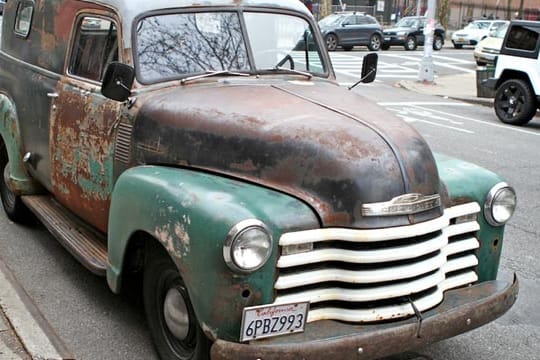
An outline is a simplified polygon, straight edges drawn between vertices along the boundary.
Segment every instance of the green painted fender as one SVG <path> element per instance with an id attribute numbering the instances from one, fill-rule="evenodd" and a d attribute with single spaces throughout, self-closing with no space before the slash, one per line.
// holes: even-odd
<path id="1" fill-rule="evenodd" d="M 12 191 L 18 194 L 32 194 L 40 192 L 41 188 L 27 173 L 24 167 L 22 157 L 22 144 L 20 134 L 18 117 L 15 106 L 9 97 L 4 94 L 0 93 L 0 134 L 5 144 L 9 160 L 9 185 Z"/>
<path id="2" fill-rule="evenodd" d="M 119 292 L 121 284 L 122 268 L 128 243 L 134 233 L 143 231 L 161 242 L 177 265 L 188 289 L 194 309 L 204 331 L 211 337 L 229 340 L 238 340 L 241 315 L 244 307 L 272 302 L 279 238 L 282 233 L 319 227 L 319 222 L 312 209 L 298 200 L 287 195 L 254 185 L 210 174 L 184 169 L 155 166 L 142 166 L 127 170 L 118 178 L 113 191 L 110 210 L 108 240 L 109 262 L 107 273 L 108 284 L 114 292 Z M 251 275 L 241 275 L 233 272 L 226 264 L 223 257 L 223 243 L 230 229 L 240 221 L 254 218 L 263 221 L 271 231 L 273 238 L 273 253 L 267 264 Z"/>
<path id="3" fill-rule="evenodd" d="M 478 271 L 479 281 L 496 280 L 503 241 L 504 226 L 496 227 L 490 225 L 486 220 L 483 211 L 487 196 L 493 186 L 503 181 L 498 175 L 474 164 L 439 154 L 435 154 L 435 159 L 437 163 L 440 178 L 445 184 L 451 200 L 454 204 L 462 203 L 466 201 L 476 201 L 482 209 L 478 217 L 480 228 L 478 235 L 480 242 L 480 247 L 477 254 L 479 260 Z"/>

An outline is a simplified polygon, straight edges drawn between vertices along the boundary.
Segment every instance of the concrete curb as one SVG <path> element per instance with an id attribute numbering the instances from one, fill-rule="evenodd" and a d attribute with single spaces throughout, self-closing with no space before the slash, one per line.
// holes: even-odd
<path id="1" fill-rule="evenodd" d="M 41 360 L 68 360 L 75 358 L 66 347 L 29 296 L 21 286 L 5 263 L 0 259 L 0 308 L 5 315 L 9 323 L 25 349 L 32 359 Z M 1 346 L 5 346 L 2 341 Z"/>
<path id="2" fill-rule="evenodd" d="M 476 96 L 476 87 L 474 74 L 467 74 L 452 75 L 440 77 L 436 79 L 433 83 L 426 84 L 419 81 L 409 80 L 401 80 L 395 85 L 407 90 L 421 94 L 437 96 L 454 100 L 475 104 L 486 106 L 493 107 L 493 98 L 484 98 Z"/>

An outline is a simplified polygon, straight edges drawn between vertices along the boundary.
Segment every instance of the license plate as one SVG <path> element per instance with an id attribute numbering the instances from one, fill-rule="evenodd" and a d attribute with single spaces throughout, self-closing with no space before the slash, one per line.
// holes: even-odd
<path id="1" fill-rule="evenodd" d="M 272 305 L 267 305 L 244 308 L 243 313 L 241 332 L 241 337 L 240 341 L 245 341 L 270 337 L 287 334 L 305 331 L 305 326 L 309 304 L 308 302 L 301 303 Z"/>
<path id="2" fill-rule="evenodd" d="M 465 39 L 463 38 L 457 38 L 457 42 L 465 42 Z"/>

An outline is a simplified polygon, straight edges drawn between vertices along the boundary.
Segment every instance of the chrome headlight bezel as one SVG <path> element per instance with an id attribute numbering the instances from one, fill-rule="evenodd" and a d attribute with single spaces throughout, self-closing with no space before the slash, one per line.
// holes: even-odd
<path id="1" fill-rule="evenodd" d="M 487 196 L 484 208 L 484 216 L 489 224 L 496 227 L 503 226 L 512 216 L 515 210 L 517 204 L 517 200 L 515 190 L 505 182 L 501 182 L 492 187 Z M 501 212 L 501 205 L 503 211 Z"/>
<path id="2" fill-rule="evenodd" d="M 271 233 L 267 226 L 262 221 L 255 219 L 246 219 L 233 226 L 227 234 L 223 248 L 223 257 L 228 267 L 236 273 L 245 274 L 253 273 L 258 270 L 266 264 L 271 255 L 273 246 L 273 241 Z M 259 258 L 255 264 L 248 266 L 238 258 L 238 246 L 242 245 L 246 246 L 246 242 L 245 236 L 250 236 L 249 233 L 254 231 L 259 233 L 255 236 L 262 236 L 263 243 L 259 246 L 257 250 L 262 250 L 264 254 L 258 254 Z"/>

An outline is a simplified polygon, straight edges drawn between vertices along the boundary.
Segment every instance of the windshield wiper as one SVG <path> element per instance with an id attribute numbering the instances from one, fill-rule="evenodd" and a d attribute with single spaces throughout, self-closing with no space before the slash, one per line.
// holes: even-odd
<path id="1" fill-rule="evenodd" d="M 276 72 L 277 71 L 281 71 L 293 74 L 302 75 L 307 77 L 310 79 L 314 76 L 310 73 L 293 69 L 286 68 L 278 66 L 275 66 L 277 67 L 261 70 L 264 71 L 272 71 Z"/>
<path id="2" fill-rule="evenodd" d="M 222 75 L 237 76 L 248 76 L 252 75 L 248 73 L 236 72 L 228 70 L 222 70 L 220 71 L 206 71 L 205 73 L 184 78 L 180 80 L 182 84 L 186 84 L 185 83 L 190 81 L 209 77 Z"/>

